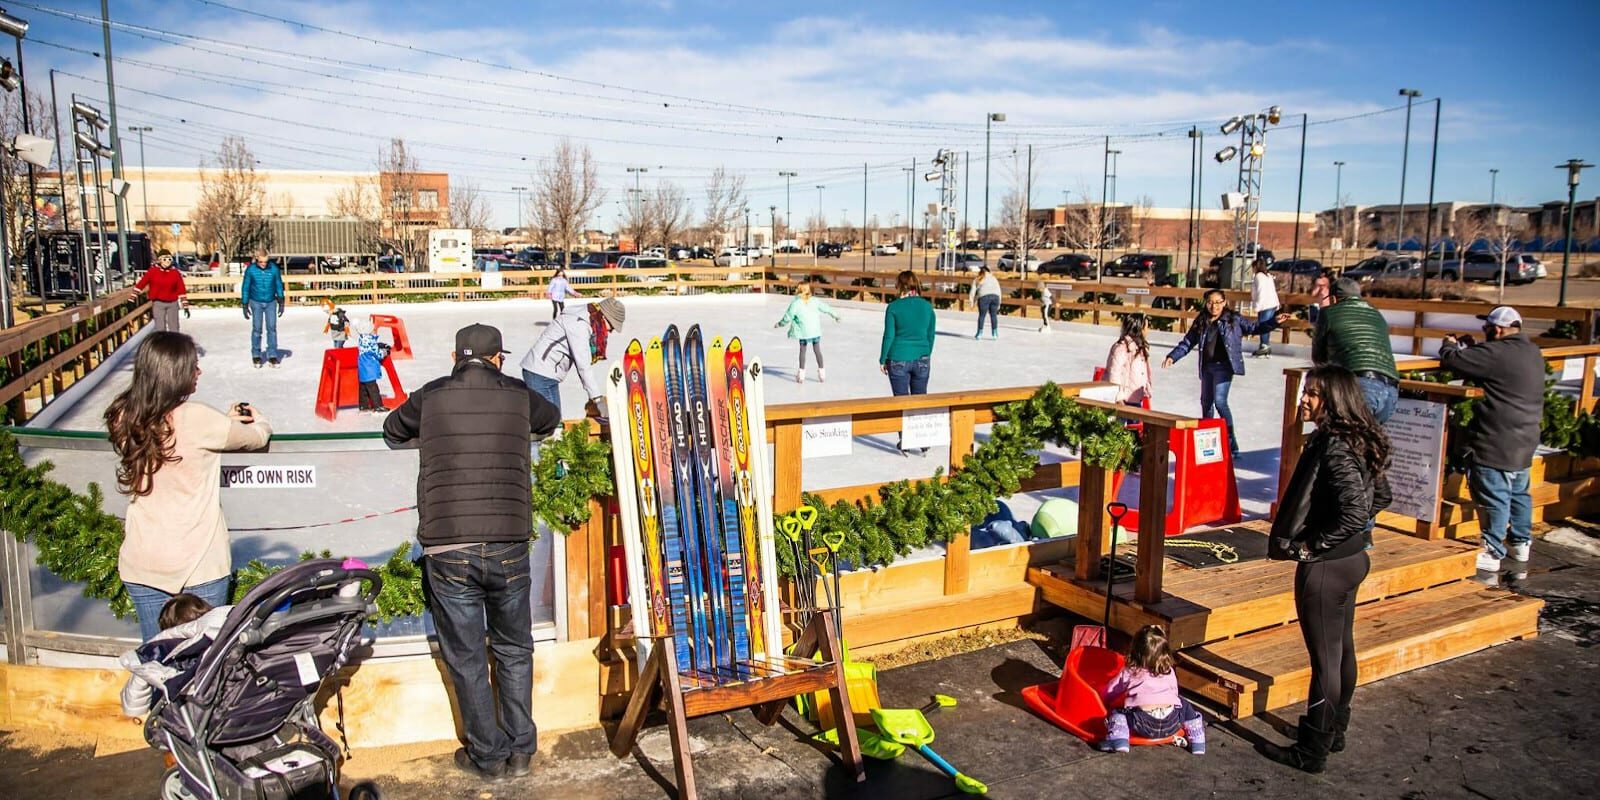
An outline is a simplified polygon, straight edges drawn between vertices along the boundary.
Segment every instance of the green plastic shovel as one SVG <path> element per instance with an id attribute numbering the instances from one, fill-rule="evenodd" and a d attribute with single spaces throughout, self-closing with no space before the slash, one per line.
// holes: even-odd
<path id="1" fill-rule="evenodd" d="M 886 737 L 900 744 L 914 747 L 923 756 L 953 779 L 958 789 L 968 794 L 987 794 L 987 785 L 958 771 L 928 746 L 934 739 L 934 731 L 921 709 L 873 709 L 871 713 L 880 732 Z"/>

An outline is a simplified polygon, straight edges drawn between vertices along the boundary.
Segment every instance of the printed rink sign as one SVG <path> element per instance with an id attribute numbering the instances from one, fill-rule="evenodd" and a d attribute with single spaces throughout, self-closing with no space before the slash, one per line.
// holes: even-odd
<path id="1" fill-rule="evenodd" d="M 227 489 L 259 489 L 316 488 L 316 466 L 264 466 L 244 465 L 242 466 L 223 466 L 221 470 L 221 487 Z"/>

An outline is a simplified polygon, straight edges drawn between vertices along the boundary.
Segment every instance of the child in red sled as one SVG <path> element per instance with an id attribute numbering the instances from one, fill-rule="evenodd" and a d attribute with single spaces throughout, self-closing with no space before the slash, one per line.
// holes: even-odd
<path id="1" fill-rule="evenodd" d="M 1148 739 L 1163 739 L 1182 732 L 1187 740 L 1191 754 L 1200 755 L 1205 753 L 1205 724 L 1198 712 L 1180 696 L 1173 658 L 1164 629 L 1158 625 L 1145 625 L 1132 639 L 1124 668 L 1102 692 L 1108 707 L 1114 706 L 1107 716 L 1107 738 L 1098 747 L 1104 752 L 1129 752 L 1131 735 Z"/>

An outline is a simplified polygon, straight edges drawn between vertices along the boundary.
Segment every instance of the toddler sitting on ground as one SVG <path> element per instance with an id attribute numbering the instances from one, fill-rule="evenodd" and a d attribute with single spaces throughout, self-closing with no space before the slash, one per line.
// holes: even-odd
<path id="1" fill-rule="evenodd" d="M 1108 708 L 1114 706 L 1106 718 L 1107 738 L 1098 747 L 1105 752 L 1129 752 L 1132 734 L 1147 739 L 1164 739 L 1182 731 L 1193 754 L 1200 755 L 1205 752 L 1205 732 L 1203 720 L 1197 711 L 1180 696 L 1173 658 L 1164 629 L 1154 624 L 1142 627 L 1132 639 L 1124 668 L 1102 692 Z"/>

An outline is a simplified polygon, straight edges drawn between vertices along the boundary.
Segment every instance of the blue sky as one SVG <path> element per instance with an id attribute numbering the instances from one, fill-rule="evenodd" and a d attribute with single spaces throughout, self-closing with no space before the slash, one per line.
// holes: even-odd
<path id="1" fill-rule="evenodd" d="M 649 166 L 641 185 L 670 179 L 697 198 L 708 172 L 719 165 L 746 176 L 752 207 L 792 204 L 796 225 L 820 206 L 828 219 L 861 219 L 863 162 L 868 165 L 867 208 L 885 224 L 906 208 L 905 168 L 916 158 L 919 173 L 941 145 L 974 154 L 973 217 L 980 212 L 984 112 L 1006 112 L 991 141 L 991 202 L 998 202 L 1024 172 L 1013 155 L 1035 145 L 1034 207 L 1100 194 L 1103 135 L 1119 150 L 1118 200 L 1149 196 L 1158 206 L 1184 206 L 1189 183 L 1187 123 L 1206 128 L 1208 152 L 1224 145 L 1215 127 L 1229 116 L 1279 104 L 1289 116 L 1309 114 L 1304 206 L 1319 209 L 1334 202 L 1334 160 L 1346 161 L 1341 188 L 1351 203 L 1396 202 L 1404 115 L 1398 88 L 1420 88 L 1427 103 L 1414 111 L 1407 201 L 1426 197 L 1433 97 L 1443 97 L 1437 195 L 1442 199 L 1486 201 L 1493 167 L 1502 201 L 1534 204 L 1564 195 L 1564 178 L 1552 166 L 1571 157 L 1600 158 L 1595 3 L 1280 3 L 1273 7 L 1186 3 L 705 3 L 597 0 L 581 3 L 438 2 L 249 4 L 245 0 L 112 2 L 113 20 L 149 28 L 114 33 L 122 123 L 152 125 L 146 153 L 151 165 L 196 165 L 225 134 L 245 135 L 265 167 L 371 170 L 381 140 L 404 135 L 428 167 L 479 184 L 507 224 L 516 216 L 515 185 L 527 185 L 529 169 L 564 134 L 590 146 L 610 192 L 599 221 L 609 223 L 632 181 L 627 165 Z M 56 45 L 99 51 L 100 29 L 40 9 L 97 17 L 99 3 L 61 0 L 7 6 L 33 23 L 26 52 L 34 91 L 55 66 L 61 91 L 103 97 L 103 65 Z M 1299 131 L 1269 132 L 1263 206 L 1293 210 Z M 442 54 L 430 55 L 243 14 L 227 7 L 270 8 L 272 15 Z M 1208 160 L 1204 195 L 1209 208 L 1231 180 L 1227 169 Z M 779 170 L 800 172 L 788 202 Z M 1600 172 L 1585 193 L 1600 196 Z M 922 184 L 917 207 L 934 197 Z"/>

